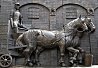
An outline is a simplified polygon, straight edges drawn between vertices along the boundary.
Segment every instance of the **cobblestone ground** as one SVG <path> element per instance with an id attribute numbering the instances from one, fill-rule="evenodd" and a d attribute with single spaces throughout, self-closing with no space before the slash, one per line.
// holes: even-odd
<path id="1" fill-rule="evenodd" d="M 98 65 L 93 65 L 89 67 L 28 67 L 22 66 L 18 66 L 8 67 L 11 68 L 98 68 Z"/>

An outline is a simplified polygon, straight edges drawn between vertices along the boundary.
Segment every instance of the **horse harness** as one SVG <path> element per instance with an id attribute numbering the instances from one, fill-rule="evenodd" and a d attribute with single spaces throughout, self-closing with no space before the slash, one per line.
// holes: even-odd
<path id="1" fill-rule="evenodd" d="M 48 45 L 53 45 L 57 43 L 63 39 L 64 37 L 65 39 L 65 43 L 66 41 L 66 37 L 71 36 L 69 35 L 73 35 L 73 33 L 71 33 L 69 34 L 64 36 L 58 39 L 57 40 L 57 35 L 59 34 L 55 34 L 55 36 L 56 40 L 53 42 Z M 43 32 L 41 31 L 42 36 L 46 38 Z M 73 41 L 74 36 L 72 39 Z M 40 40 L 39 42 L 41 42 Z M 64 31 L 64 33 L 65 33 L 65 32 Z M 43 43 L 43 45 L 44 45 L 44 44 Z"/>

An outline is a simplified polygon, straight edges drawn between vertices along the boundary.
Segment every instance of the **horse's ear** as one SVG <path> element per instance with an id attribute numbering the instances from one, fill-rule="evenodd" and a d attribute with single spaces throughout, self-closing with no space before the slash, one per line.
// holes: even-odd
<path id="1" fill-rule="evenodd" d="M 80 14 L 79 19 L 81 19 L 81 15 Z"/>

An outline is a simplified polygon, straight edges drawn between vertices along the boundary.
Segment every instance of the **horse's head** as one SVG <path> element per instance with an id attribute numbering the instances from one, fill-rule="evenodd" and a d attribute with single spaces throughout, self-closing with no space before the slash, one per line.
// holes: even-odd
<path id="1" fill-rule="evenodd" d="M 91 18 L 86 17 L 81 20 L 87 25 L 88 29 L 89 32 L 92 33 L 95 31 L 95 26 L 92 21 Z"/>
<path id="2" fill-rule="evenodd" d="M 75 30 L 79 32 L 83 32 L 88 30 L 87 22 L 86 24 L 84 21 L 83 19 L 82 21 L 81 15 L 80 17 L 72 21 L 67 24 L 67 28 L 70 30 Z"/>

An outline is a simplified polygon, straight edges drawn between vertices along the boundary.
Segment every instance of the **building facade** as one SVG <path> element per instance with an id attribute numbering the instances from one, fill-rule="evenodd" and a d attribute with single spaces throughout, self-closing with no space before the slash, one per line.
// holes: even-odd
<path id="1" fill-rule="evenodd" d="M 91 18 L 92 18 L 93 22 L 96 26 L 96 30 L 94 34 L 91 34 L 90 39 L 91 37 L 90 43 L 91 41 L 92 48 L 93 60 L 93 64 L 98 64 L 98 35 L 97 37 L 98 31 L 98 13 L 98 0 L 0 0 L 0 45 L 1 43 L 0 47 L 2 48 L 6 48 L 8 44 L 7 40 L 8 28 L 8 20 L 10 16 L 12 11 L 14 10 L 14 6 L 15 2 L 19 2 L 21 6 L 20 7 L 20 11 L 23 17 L 22 19 L 23 25 L 24 25 L 29 29 L 33 28 L 37 28 L 49 30 L 61 30 L 63 29 L 63 25 L 65 25 L 72 20 L 75 19 L 81 15 L 83 17 L 87 16 Z M 51 50 L 44 52 L 40 55 L 40 59 L 42 66 L 47 66 L 51 65 L 52 66 L 56 66 L 58 65 L 59 53 L 57 49 L 53 50 Z M 86 33 L 85 36 L 81 41 L 81 46 L 88 54 L 90 51 L 90 45 L 88 40 L 88 36 Z M 18 58 L 14 61 L 13 65 L 23 64 L 24 58 Z M 66 61 L 68 61 L 67 59 Z"/>

